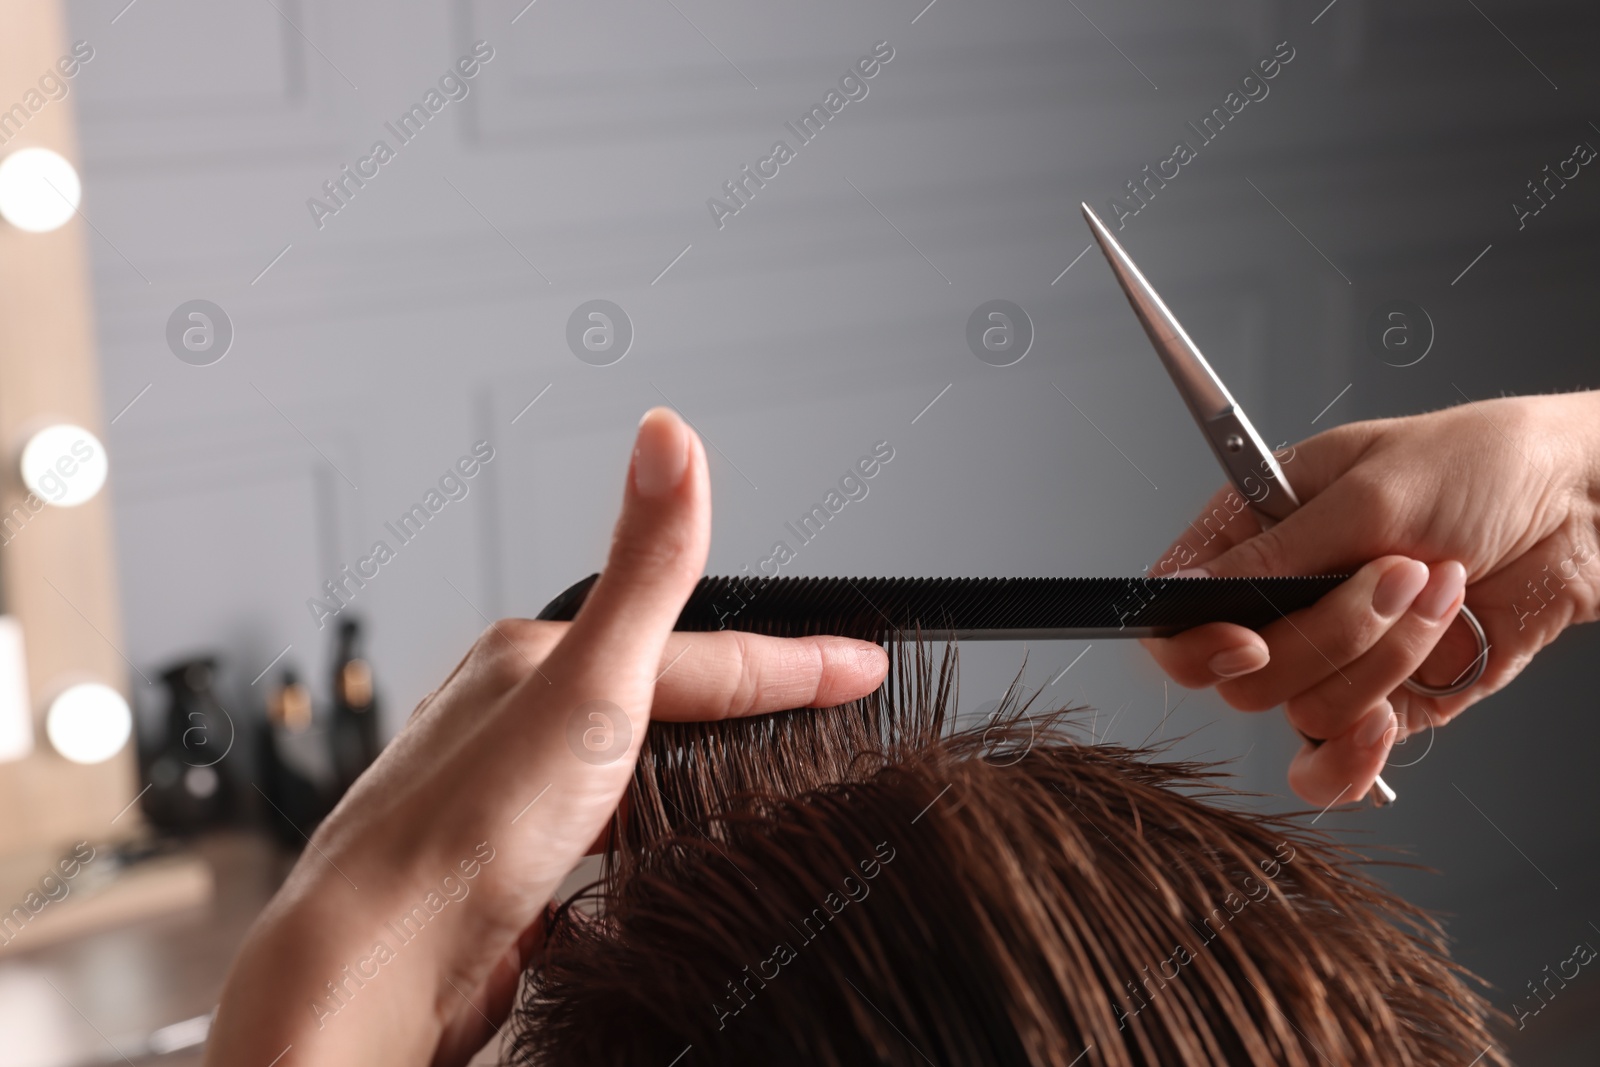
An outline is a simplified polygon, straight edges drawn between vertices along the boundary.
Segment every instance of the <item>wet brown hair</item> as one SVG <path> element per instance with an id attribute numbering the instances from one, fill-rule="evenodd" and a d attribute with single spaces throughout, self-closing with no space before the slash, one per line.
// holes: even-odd
<path id="1" fill-rule="evenodd" d="M 635 777 L 628 821 L 617 824 L 601 881 L 558 908 L 519 1005 L 511 1063 L 533 1067 L 599 1064 L 799 1064 L 1258 1065 L 1507 1063 L 1488 1029 L 1494 1016 L 1467 974 L 1447 959 L 1439 926 L 1362 873 L 1362 857 L 1292 819 L 1243 809 L 1210 765 L 1153 760 L 1150 751 L 1075 742 L 1068 710 L 1038 715 L 1011 698 L 990 722 L 967 730 L 952 726 L 953 656 L 934 669 L 923 650 L 898 657 L 891 687 L 841 708 L 704 724 L 652 724 Z"/>

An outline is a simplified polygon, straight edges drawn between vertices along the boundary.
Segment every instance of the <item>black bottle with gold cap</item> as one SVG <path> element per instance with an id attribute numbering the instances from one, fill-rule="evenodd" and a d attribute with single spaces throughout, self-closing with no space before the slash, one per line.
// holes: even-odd
<path id="1" fill-rule="evenodd" d="M 361 625 L 357 620 L 347 619 L 339 625 L 333 680 L 333 714 L 330 729 L 333 760 L 338 790 L 342 794 L 373 761 L 380 750 L 378 709 L 371 667 L 363 654 Z"/>
<path id="2" fill-rule="evenodd" d="M 284 668 L 280 683 L 269 693 L 257 743 L 259 787 L 268 804 L 262 813 L 263 821 L 285 844 L 300 848 L 332 805 L 328 765 L 330 758 L 315 727 L 313 703 L 309 688 L 299 680 L 292 668 Z"/>

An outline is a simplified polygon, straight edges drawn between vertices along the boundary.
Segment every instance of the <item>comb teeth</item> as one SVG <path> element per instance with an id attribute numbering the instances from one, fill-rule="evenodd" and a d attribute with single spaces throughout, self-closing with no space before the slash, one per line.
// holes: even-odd
<path id="1" fill-rule="evenodd" d="M 679 631 L 737 630 L 779 636 L 833 634 L 876 641 L 900 633 L 932 639 L 1072 639 L 1168 635 L 1207 622 L 1225 621 L 1257 629 L 1289 612 L 1308 606 L 1346 579 L 1346 575 L 1306 577 L 1208 578 L 778 578 L 704 577 L 692 593 L 675 627 Z M 540 613 L 539 619 L 571 620 L 598 576 L 593 574 L 563 592 Z"/>

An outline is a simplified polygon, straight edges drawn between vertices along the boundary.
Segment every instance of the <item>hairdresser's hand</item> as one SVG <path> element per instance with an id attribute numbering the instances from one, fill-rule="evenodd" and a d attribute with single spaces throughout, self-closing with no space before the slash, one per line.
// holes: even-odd
<path id="1" fill-rule="evenodd" d="M 1168 576 L 1181 567 L 1219 576 L 1355 574 L 1315 605 L 1266 626 L 1259 634 L 1231 624 L 1210 624 L 1146 644 L 1173 679 L 1189 687 L 1214 686 L 1233 707 L 1254 712 L 1285 704 L 1289 720 L 1304 736 L 1327 740 L 1320 748 L 1306 744 L 1289 767 L 1290 784 L 1301 797 L 1318 805 L 1358 799 L 1370 788 L 1398 739 L 1426 733 L 1510 682 L 1540 649 L 1573 623 L 1594 621 L 1600 602 L 1600 545 L 1597 541 L 1597 506 L 1600 502 L 1600 392 L 1474 402 L 1416 417 L 1357 423 L 1332 429 L 1297 445 L 1282 466 L 1303 507 L 1265 533 L 1234 490 L 1221 491 L 1150 573 Z M 1452 626 L 1464 596 L 1492 645 L 1483 678 L 1462 694 L 1424 698 L 1401 685 L 1415 671 L 1428 685 L 1447 685 L 1470 666 L 1478 646 L 1465 624 Z"/>
<path id="2" fill-rule="evenodd" d="M 704 448 L 681 418 L 657 408 L 642 421 L 608 563 L 572 624 L 507 621 L 491 627 L 318 830 L 301 860 L 248 939 L 227 982 L 206 1059 L 210 1065 L 266 1064 L 291 1045 L 281 1067 L 321 1064 L 462 1064 L 488 1038 L 505 1014 L 553 893 L 607 824 L 626 790 L 650 717 L 713 718 L 840 703 L 869 693 L 881 683 L 888 661 L 877 645 L 841 639 L 776 640 L 735 634 L 673 635 L 672 626 L 704 568 L 709 538 L 709 489 Z"/>

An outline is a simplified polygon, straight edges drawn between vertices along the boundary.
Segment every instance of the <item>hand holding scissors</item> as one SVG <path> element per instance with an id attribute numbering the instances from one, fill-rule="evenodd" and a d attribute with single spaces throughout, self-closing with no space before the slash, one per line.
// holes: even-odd
<path id="1" fill-rule="evenodd" d="M 1290 784 L 1304 799 L 1320 805 L 1359 798 L 1372 786 L 1396 742 L 1412 739 L 1400 766 L 1418 761 L 1435 727 L 1506 684 L 1567 625 L 1600 615 L 1600 545 L 1594 489 L 1600 482 L 1600 393 L 1495 400 L 1409 418 L 1350 424 L 1310 438 L 1276 460 L 1138 270 L 1086 209 L 1116 274 L 1231 479 L 1151 571 L 1161 575 L 1183 570 L 1222 576 L 1356 572 L 1340 589 L 1256 633 L 1226 624 L 1203 625 L 1172 638 L 1146 641 L 1160 664 L 1180 685 L 1213 686 L 1237 709 L 1256 711 L 1283 705 L 1291 722 L 1309 741 L 1290 766 Z M 1482 633 L 1458 609 L 1470 600 Z M 1292 472 L 1293 490 L 1273 500 L 1286 485 L 1284 466 Z"/>

